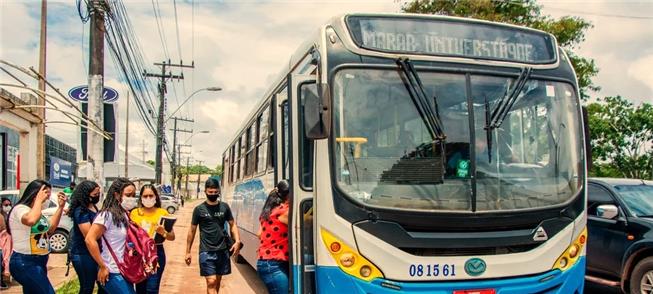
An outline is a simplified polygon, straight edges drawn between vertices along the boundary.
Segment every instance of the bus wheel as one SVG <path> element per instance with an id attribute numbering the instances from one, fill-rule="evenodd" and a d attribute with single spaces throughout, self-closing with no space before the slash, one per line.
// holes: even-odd
<path id="1" fill-rule="evenodd" d="M 648 257 L 638 262 L 631 274 L 630 279 L 630 293 L 636 294 L 645 293 L 649 293 L 653 287 L 653 257 Z"/>

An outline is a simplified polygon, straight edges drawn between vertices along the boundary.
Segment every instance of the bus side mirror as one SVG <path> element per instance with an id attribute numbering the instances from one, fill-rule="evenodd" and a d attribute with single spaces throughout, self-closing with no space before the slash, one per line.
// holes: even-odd
<path id="1" fill-rule="evenodd" d="M 590 171 L 591 170 L 593 165 L 592 154 L 591 140 L 590 136 L 589 117 L 587 107 L 583 106 L 582 107 L 582 115 L 584 131 L 585 143 L 586 166 L 588 171 Z"/>
<path id="2" fill-rule="evenodd" d="M 302 85 L 300 88 L 302 100 L 304 128 L 306 138 L 314 140 L 328 138 L 330 133 L 331 120 L 330 101 L 328 86 L 325 84 L 318 85 L 314 83 Z"/>

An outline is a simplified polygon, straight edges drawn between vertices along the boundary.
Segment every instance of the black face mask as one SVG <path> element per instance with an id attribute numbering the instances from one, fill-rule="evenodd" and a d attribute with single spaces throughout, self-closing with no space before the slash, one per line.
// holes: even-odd
<path id="1" fill-rule="evenodd" d="M 215 202 L 220 196 L 220 194 L 206 194 L 208 200 L 212 202 Z"/>
<path id="2" fill-rule="evenodd" d="M 100 198 L 99 196 L 97 197 L 89 197 L 90 199 L 90 203 L 95 204 L 97 204 L 99 202 Z"/>

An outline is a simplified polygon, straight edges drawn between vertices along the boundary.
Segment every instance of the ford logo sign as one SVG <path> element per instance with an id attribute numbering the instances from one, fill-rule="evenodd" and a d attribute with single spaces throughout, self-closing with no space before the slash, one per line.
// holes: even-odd
<path id="1" fill-rule="evenodd" d="M 69 97 L 74 100 L 79 102 L 86 103 L 88 102 L 88 88 L 85 84 L 84 86 L 78 86 L 71 89 L 68 93 Z M 104 87 L 103 96 L 104 103 L 115 103 L 118 99 L 118 93 L 115 89 L 108 87 Z"/>

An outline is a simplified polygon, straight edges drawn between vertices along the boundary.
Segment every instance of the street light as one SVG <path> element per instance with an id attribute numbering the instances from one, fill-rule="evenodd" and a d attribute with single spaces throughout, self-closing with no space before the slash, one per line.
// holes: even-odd
<path id="1" fill-rule="evenodd" d="M 176 112 L 180 110 L 182 106 L 186 103 L 197 93 L 201 91 L 211 91 L 215 92 L 220 91 L 223 89 L 219 87 L 208 87 L 206 88 L 198 89 L 185 99 L 178 107 L 178 108 L 173 111 L 169 116 L 169 117 L 164 120 L 164 124 L 170 119 L 173 117 Z"/>

